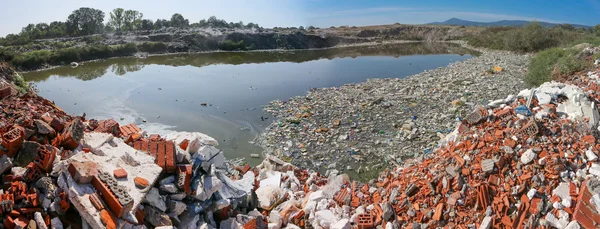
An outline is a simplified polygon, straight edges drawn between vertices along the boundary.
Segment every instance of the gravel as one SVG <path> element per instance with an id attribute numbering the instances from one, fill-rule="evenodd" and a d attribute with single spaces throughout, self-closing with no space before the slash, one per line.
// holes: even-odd
<path id="1" fill-rule="evenodd" d="M 530 56 L 498 51 L 479 50 L 482 55 L 467 60 L 451 64 L 446 67 L 430 70 L 404 78 L 370 79 L 365 82 L 328 88 L 313 89 L 304 96 L 293 97 L 287 101 L 273 101 L 263 109 L 278 118 L 257 138 L 256 143 L 265 148 L 265 153 L 275 155 L 298 166 L 321 171 L 335 169 L 349 174 L 355 179 L 369 179 L 375 177 L 381 170 L 402 164 L 403 160 L 424 155 L 435 149 L 439 140 L 454 129 L 459 121 L 477 107 L 487 105 L 490 99 L 506 96 L 518 89 L 526 87 L 523 80 Z M 494 66 L 502 67 L 502 72 L 490 73 Z"/>

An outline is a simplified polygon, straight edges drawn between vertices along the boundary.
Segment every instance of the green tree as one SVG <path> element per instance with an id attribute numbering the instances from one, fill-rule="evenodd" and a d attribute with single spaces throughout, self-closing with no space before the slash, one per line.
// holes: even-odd
<path id="1" fill-rule="evenodd" d="M 166 27 L 170 27 L 170 22 L 165 19 L 157 19 L 155 23 L 154 24 L 154 29 L 160 29 Z"/>
<path id="2" fill-rule="evenodd" d="M 190 26 L 189 25 L 189 20 L 184 18 L 181 14 L 177 13 L 176 13 L 172 15 L 170 23 L 171 26 L 174 27 L 182 28 Z"/>
<path id="3" fill-rule="evenodd" d="M 591 28 L 591 31 L 598 36 L 600 36 L 600 24 L 599 24 L 595 25 L 595 26 Z"/>
<path id="4" fill-rule="evenodd" d="M 122 8 L 117 8 L 110 12 L 110 16 L 109 23 L 113 26 L 114 26 L 117 31 L 119 31 L 122 29 L 124 20 L 124 9 Z"/>
<path id="5" fill-rule="evenodd" d="M 113 23 L 106 23 L 104 28 L 103 31 L 105 33 L 112 33 L 116 31 L 116 28 L 111 24 Z"/>
<path id="6" fill-rule="evenodd" d="M 199 24 L 199 27 L 207 27 L 208 25 L 207 20 L 205 19 L 201 19 L 203 20 L 200 20 L 198 24 Z"/>
<path id="7" fill-rule="evenodd" d="M 53 21 L 55 22 L 51 22 L 49 26 L 47 36 L 51 38 L 62 37 L 67 35 L 66 23 L 65 22 L 57 21 Z"/>
<path id="8" fill-rule="evenodd" d="M 83 7 L 76 10 L 68 17 L 67 22 L 67 30 L 70 35 L 87 35 L 91 34 L 100 33 L 104 27 L 103 23 L 105 14 L 101 10 L 85 7 Z"/>
<path id="9" fill-rule="evenodd" d="M 143 19 L 141 22 L 141 26 L 140 24 L 141 29 L 146 30 L 152 30 L 154 28 L 154 24 L 151 20 L 147 19 Z"/>
<path id="10" fill-rule="evenodd" d="M 247 24 L 246 27 L 247 28 L 260 28 L 259 25 L 251 22 Z"/>
<path id="11" fill-rule="evenodd" d="M 137 29 L 141 23 L 141 20 L 143 16 L 143 14 L 138 11 L 134 10 L 126 10 L 124 13 L 124 26 L 126 29 L 127 30 L 132 31 Z"/>
<path id="12" fill-rule="evenodd" d="M 557 27 L 557 28 L 566 30 L 573 31 L 576 29 L 573 25 L 569 24 L 561 24 L 555 27 Z"/>

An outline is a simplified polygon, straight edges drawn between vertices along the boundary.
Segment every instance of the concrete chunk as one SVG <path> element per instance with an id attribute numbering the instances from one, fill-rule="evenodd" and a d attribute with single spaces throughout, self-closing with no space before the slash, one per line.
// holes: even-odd
<path id="1" fill-rule="evenodd" d="M 493 171 L 494 167 L 494 160 L 490 159 L 486 159 L 481 162 L 481 165 L 482 171 L 487 172 Z"/>
<path id="2" fill-rule="evenodd" d="M 527 164 L 531 162 L 531 161 L 535 159 L 536 155 L 533 151 L 532 149 L 528 149 L 522 154 L 520 159 L 523 164 Z"/>
<path id="3" fill-rule="evenodd" d="M 167 206 L 165 202 L 164 196 L 162 196 L 159 194 L 159 190 L 156 188 L 152 188 L 148 193 L 145 198 L 143 203 L 147 203 L 155 207 L 161 211 L 164 212 L 167 210 Z"/>

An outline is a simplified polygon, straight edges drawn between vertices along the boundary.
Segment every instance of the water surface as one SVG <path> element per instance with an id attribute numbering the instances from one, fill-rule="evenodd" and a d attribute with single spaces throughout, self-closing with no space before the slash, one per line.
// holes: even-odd
<path id="1" fill-rule="evenodd" d="M 245 157 L 252 164 L 256 164 L 261 160 L 249 158 L 249 154 L 260 153 L 261 149 L 250 142 L 274 120 L 262 111 L 261 106 L 275 99 L 284 100 L 294 96 L 304 95 L 310 88 L 328 87 L 360 82 L 370 78 L 404 77 L 472 57 L 472 51 L 453 45 L 413 43 L 406 44 L 340 48 L 320 50 L 254 52 L 226 52 L 199 54 L 183 54 L 142 58 L 119 58 L 87 63 L 76 68 L 62 67 L 49 70 L 24 74 L 26 79 L 35 83 L 40 95 L 53 101 L 68 113 L 78 115 L 85 113 L 87 118 L 103 119 L 113 118 L 121 124 L 135 123 L 148 132 L 165 134 L 171 131 L 199 131 L 214 137 L 228 158 Z"/>

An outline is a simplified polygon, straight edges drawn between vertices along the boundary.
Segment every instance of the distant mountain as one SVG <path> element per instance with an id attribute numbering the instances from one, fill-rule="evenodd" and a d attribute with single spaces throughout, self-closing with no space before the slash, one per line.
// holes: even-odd
<path id="1" fill-rule="evenodd" d="M 456 18 L 452 18 L 443 22 L 433 22 L 427 24 L 447 25 L 470 26 L 481 26 L 485 27 L 494 26 L 522 26 L 527 24 L 532 21 L 514 20 L 504 20 L 493 22 L 483 22 L 469 21 Z M 547 27 L 553 27 L 560 24 L 551 23 L 547 22 L 540 22 L 542 26 Z M 574 24 L 570 24 L 577 28 L 589 28 L 592 26 Z"/>

